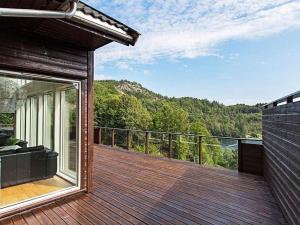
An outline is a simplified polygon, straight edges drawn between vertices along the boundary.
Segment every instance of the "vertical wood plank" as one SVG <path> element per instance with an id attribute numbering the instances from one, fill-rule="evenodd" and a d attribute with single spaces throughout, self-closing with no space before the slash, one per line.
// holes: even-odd
<path id="1" fill-rule="evenodd" d="M 94 104 L 93 100 L 94 90 L 93 86 L 94 78 L 94 52 L 89 50 L 88 55 L 88 71 L 87 92 L 87 99 L 88 107 L 87 105 L 88 125 L 88 140 L 87 138 L 88 146 L 87 162 L 88 164 L 88 176 L 87 183 L 88 185 L 87 192 L 91 192 L 93 189 L 93 159 L 94 151 L 93 153 L 94 143 L 94 139 L 93 141 L 94 135 Z"/>
<path id="2" fill-rule="evenodd" d="M 115 145 L 115 129 L 110 129 L 111 139 L 111 146 L 114 147 Z"/>
<path id="3" fill-rule="evenodd" d="M 99 143 L 101 146 L 102 142 L 102 129 L 100 126 L 99 131 L 99 135 L 98 133 L 99 137 L 98 136 L 99 139 Z"/>
<path id="4" fill-rule="evenodd" d="M 150 134 L 147 130 L 145 133 L 145 154 L 149 154 L 149 134 Z"/>
<path id="5" fill-rule="evenodd" d="M 168 157 L 171 158 L 173 158 L 173 146 L 172 143 L 173 145 L 172 140 L 173 136 L 172 138 L 172 133 L 169 133 L 169 153 Z"/>
<path id="6" fill-rule="evenodd" d="M 292 103 L 293 103 L 293 96 L 289 96 L 287 99 L 287 104 Z"/>
<path id="7" fill-rule="evenodd" d="M 131 130 L 128 129 L 127 132 L 127 147 L 126 145 L 128 151 L 131 147 Z"/>
<path id="8" fill-rule="evenodd" d="M 239 172 L 243 172 L 242 157 L 243 152 L 242 151 L 242 140 L 240 139 L 238 139 L 238 170 Z"/>
<path id="9" fill-rule="evenodd" d="M 202 136 L 198 136 L 198 141 L 197 139 L 198 145 L 198 154 L 199 158 L 198 162 L 201 166 L 202 162 Z"/>

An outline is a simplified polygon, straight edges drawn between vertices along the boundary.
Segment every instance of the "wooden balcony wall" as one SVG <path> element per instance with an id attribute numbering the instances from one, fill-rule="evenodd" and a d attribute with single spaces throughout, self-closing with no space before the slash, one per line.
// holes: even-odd
<path id="1" fill-rule="evenodd" d="M 263 145 L 259 144 L 249 143 L 240 143 L 238 147 L 238 151 L 239 159 L 238 164 L 239 172 L 241 172 L 253 174 L 262 176 L 263 174 L 263 154 L 264 148 L 263 150 Z"/>
<path id="2" fill-rule="evenodd" d="M 290 224 L 300 224 L 300 165 L 300 102 L 293 102 L 293 96 L 288 97 L 277 102 L 273 102 L 271 105 L 267 106 L 263 112 L 263 134 L 264 156 L 264 176 L 269 183 L 273 193 L 279 203 L 281 208 Z M 280 105 L 278 103 L 285 101 L 287 104 Z M 296 95 L 300 95 L 299 91 Z"/>

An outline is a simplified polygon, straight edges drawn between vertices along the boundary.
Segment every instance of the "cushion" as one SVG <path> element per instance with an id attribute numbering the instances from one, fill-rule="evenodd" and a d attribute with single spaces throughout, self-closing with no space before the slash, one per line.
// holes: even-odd
<path id="1" fill-rule="evenodd" d="M 0 148 L 0 156 L 7 155 L 15 154 L 16 152 L 16 150 L 1 150 Z"/>
<path id="2" fill-rule="evenodd" d="M 9 135 L 5 134 L 0 134 L 0 146 L 1 146 L 5 145 L 7 141 L 10 137 Z"/>
<path id="3" fill-rule="evenodd" d="M 38 146 L 24 148 L 20 148 L 16 150 L 17 153 L 21 153 L 32 152 L 44 150 L 44 146 L 42 145 Z"/>
<path id="4" fill-rule="evenodd" d="M 58 155 L 58 153 L 54 151 L 48 151 L 47 154 L 47 158 L 56 158 Z"/>

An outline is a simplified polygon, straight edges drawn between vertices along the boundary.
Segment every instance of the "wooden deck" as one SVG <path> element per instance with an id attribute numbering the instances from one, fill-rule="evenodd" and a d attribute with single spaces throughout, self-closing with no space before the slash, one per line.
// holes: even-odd
<path id="1" fill-rule="evenodd" d="M 105 147 L 95 147 L 95 161 L 94 192 L 88 195 L 84 194 L 51 204 L 4 221 L 0 224 L 130 224 L 285 224 L 282 214 L 268 187 L 261 177 L 233 172 L 227 170 L 211 168 L 165 159 L 159 159 L 143 155 L 113 150 Z"/>

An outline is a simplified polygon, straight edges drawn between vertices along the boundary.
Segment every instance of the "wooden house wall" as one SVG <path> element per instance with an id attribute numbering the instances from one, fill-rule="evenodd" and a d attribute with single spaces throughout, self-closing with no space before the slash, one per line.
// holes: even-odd
<path id="1" fill-rule="evenodd" d="M 79 48 L 66 43 L 61 42 L 41 36 L 24 32 L 9 32 L 5 31 L 0 33 L 0 67 L 10 69 L 44 74 L 61 77 L 62 76 L 70 78 L 77 78 L 82 79 L 87 78 L 87 58 L 88 51 Z"/>
<path id="2" fill-rule="evenodd" d="M 94 52 L 90 51 L 62 42 L 57 41 L 49 38 L 26 32 L 13 32 L 0 33 L 0 70 L 7 70 L 31 73 L 57 77 L 58 78 L 67 78 L 80 80 L 82 89 L 81 94 L 81 160 L 81 169 L 82 174 L 81 179 L 81 188 L 84 190 L 91 191 L 92 185 L 92 170 L 93 136 L 93 108 L 93 79 L 94 67 L 93 58 Z"/>
<path id="3" fill-rule="evenodd" d="M 290 224 L 300 224 L 300 146 L 300 101 L 278 106 L 264 110 L 263 115 L 263 129 L 264 159 L 264 176 L 269 183 L 271 188 Z"/>

